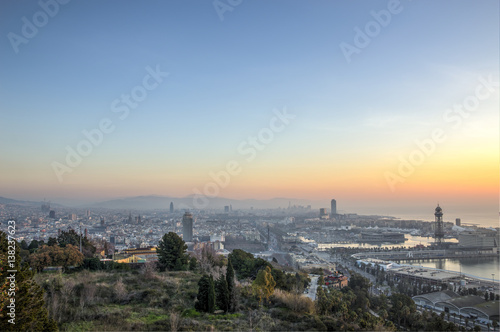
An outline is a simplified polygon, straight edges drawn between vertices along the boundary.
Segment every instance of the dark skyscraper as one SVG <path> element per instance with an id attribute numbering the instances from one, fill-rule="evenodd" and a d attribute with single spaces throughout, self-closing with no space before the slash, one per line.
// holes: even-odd
<path id="1" fill-rule="evenodd" d="M 49 214 L 49 218 L 55 219 L 56 218 L 55 213 L 55 211 L 54 210 L 50 210 Z"/>
<path id="2" fill-rule="evenodd" d="M 183 225 L 183 240 L 186 242 L 192 242 L 193 238 L 193 216 L 190 212 L 186 212 L 183 217 L 182 223 Z"/>
<path id="3" fill-rule="evenodd" d="M 333 199 L 331 201 L 331 214 L 333 218 L 337 213 L 337 206 L 336 201 L 337 200 Z"/>
<path id="4" fill-rule="evenodd" d="M 173 213 L 174 211 L 174 205 L 172 201 L 170 204 L 170 213 Z"/>

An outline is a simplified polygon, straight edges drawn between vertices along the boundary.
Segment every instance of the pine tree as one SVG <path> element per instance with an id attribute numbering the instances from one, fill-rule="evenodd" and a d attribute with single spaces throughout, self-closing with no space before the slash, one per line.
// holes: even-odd
<path id="1" fill-rule="evenodd" d="M 187 246 L 183 240 L 175 233 L 171 232 L 164 235 L 160 241 L 157 250 L 159 262 L 159 266 L 161 271 L 165 271 L 165 269 L 178 271 L 181 270 L 185 270 L 188 264 L 188 255 L 186 254 Z"/>
<path id="2" fill-rule="evenodd" d="M 236 297 L 235 276 L 233 266 L 231 260 L 232 259 L 229 259 L 228 264 L 226 276 L 226 279 L 228 288 L 229 302 L 229 311 L 233 312 L 235 311 L 236 303 Z"/>
<path id="3" fill-rule="evenodd" d="M 207 312 L 212 313 L 215 311 L 215 289 L 213 277 L 211 276 L 204 275 L 198 283 L 199 291 L 198 289 L 197 301 L 195 304 L 195 309 L 199 311 Z"/>
<path id="4" fill-rule="evenodd" d="M 191 257 L 191 259 L 189 261 L 189 270 L 192 271 L 196 270 L 197 266 L 198 263 L 196 258 L 195 257 Z"/>
<path id="5" fill-rule="evenodd" d="M 214 281 L 212 276 L 210 276 L 209 279 L 208 297 L 207 308 L 207 312 L 212 313 L 215 311 L 216 298 L 215 295 L 215 288 Z"/>
<path id="6" fill-rule="evenodd" d="M 222 273 L 218 280 L 217 278 L 216 285 L 216 304 L 219 309 L 224 311 L 225 313 L 228 312 L 229 308 L 229 295 L 228 284 L 223 274 L 222 276 Z"/>
<path id="7" fill-rule="evenodd" d="M 20 249 L 20 245 L 15 241 L 9 241 L 5 233 L 0 232 L 0 261 L 1 265 L 0 274 L 2 280 L 14 280 L 6 278 L 15 275 L 15 297 L 8 296 L 10 289 L 10 281 L 6 284 L 2 285 L 2 290 L 7 287 L 0 295 L 0 303 L 3 303 L 0 313 L 0 331 L 57 331 L 58 329 L 56 322 L 48 317 L 48 312 L 45 306 L 43 289 L 33 280 L 33 271 L 30 271 L 28 265 L 21 266 Z M 11 299 L 15 299 L 15 309 L 12 310 L 4 305 L 11 303 Z M 15 260 L 12 264 L 9 261 L 9 256 L 14 256 Z M 15 254 L 11 255 L 12 250 L 12 246 L 15 246 Z M 9 270 L 17 271 L 16 273 L 6 272 Z M 8 315 L 12 312 L 16 316 Z M 10 320 L 16 324 L 9 323 Z"/>
<path id="8" fill-rule="evenodd" d="M 210 282 L 210 278 L 206 275 L 205 275 L 199 280 L 198 285 L 198 291 L 197 300 L 195 304 L 195 309 L 199 311 L 207 312 L 208 310 L 208 295 Z"/>

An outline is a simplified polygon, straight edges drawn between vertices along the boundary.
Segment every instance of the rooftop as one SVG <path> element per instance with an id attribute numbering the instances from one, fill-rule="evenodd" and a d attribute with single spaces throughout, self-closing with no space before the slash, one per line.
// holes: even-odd
<path id="1" fill-rule="evenodd" d="M 460 297 L 459 294 L 449 290 L 448 290 L 437 292 L 431 293 L 418 295 L 413 297 L 416 298 L 421 297 L 435 304 L 439 302 L 449 302 L 449 300 Z"/>
<path id="2" fill-rule="evenodd" d="M 476 305 L 473 307 L 483 312 L 489 316 L 498 316 L 500 311 L 500 302 L 498 301 L 486 301 L 484 302 Z"/>
<path id="3" fill-rule="evenodd" d="M 479 304 L 483 304 L 483 302 L 487 302 L 482 297 L 474 295 L 466 295 L 468 296 L 463 296 L 451 299 L 447 301 L 445 302 L 447 302 L 454 305 L 459 308 L 469 307 L 473 307 Z"/>

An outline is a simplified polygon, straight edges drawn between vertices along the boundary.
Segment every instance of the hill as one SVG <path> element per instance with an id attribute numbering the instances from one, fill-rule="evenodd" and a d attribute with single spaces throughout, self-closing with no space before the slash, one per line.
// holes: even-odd
<path id="1" fill-rule="evenodd" d="M 189 196 L 181 198 L 165 196 L 149 195 L 151 196 L 142 196 L 123 198 L 106 201 L 94 204 L 89 207 L 94 208 L 123 209 L 133 209 L 148 210 L 161 209 L 168 210 L 171 201 L 173 202 L 176 209 L 222 209 L 226 206 L 231 206 L 235 209 L 248 209 L 252 208 L 259 209 L 269 209 L 286 208 L 290 205 L 300 205 L 304 206 L 311 205 L 314 207 L 321 206 L 322 201 L 316 201 L 287 198 L 277 198 L 266 200 L 250 199 L 240 200 L 218 197 L 211 198 L 207 197 Z M 323 202 L 323 206 L 329 206 L 327 202 Z"/>

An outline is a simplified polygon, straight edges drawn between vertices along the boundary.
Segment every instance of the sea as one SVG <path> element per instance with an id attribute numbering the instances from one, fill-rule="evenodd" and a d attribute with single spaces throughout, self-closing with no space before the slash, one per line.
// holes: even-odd
<path id="1" fill-rule="evenodd" d="M 439 259 L 415 261 L 401 261 L 400 263 L 409 265 L 426 267 L 459 272 L 470 276 L 474 276 L 486 279 L 493 279 L 498 282 L 500 279 L 500 258 L 496 257 L 490 258 L 471 258 L 449 259 Z"/>
<path id="2" fill-rule="evenodd" d="M 455 223 L 456 218 L 460 218 L 462 224 L 488 228 L 496 228 L 500 227 L 499 215 L 497 215 L 490 213 L 472 213 L 468 212 L 466 213 L 454 213 L 445 214 L 443 218 L 445 222 L 450 222 Z M 434 218 L 432 214 L 398 214 L 396 215 L 390 215 L 399 219 L 406 220 L 421 220 L 430 222 L 434 222 Z"/>
<path id="3" fill-rule="evenodd" d="M 429 245 L 434 242 L 434 238 L 430 237 L 414 236 L 409 234 L 405 234 L 406 241 L 401 243 L 379 243 L 375 244 L 363 243 L 318 243 L 318 249 L 324 249 L 340 247 L 363 248 L 367 249 L 372 248 L 385 248 L 390 249 L 395 248 L 414 247 L 421 244 L 425 246 Z M 459 241 L 456 239 L 445 239 L 444 242 L 456 243 Z"/>
<path id="4" fill-rule="evenodd" d="M 450 259 L 439 259 L 412 261 L 400 261 L 401 264 L 413 265 L 452 271 L 461 272 L 468 275 L 498 281 L 500 280 L 500 259 L 497 257 L 489 258 L 472 258 Z M 386 243 L 377 244 L 357 243 L 344 244 L 334 243 L 318 243 L 318 249 L 322 249 L 340 247 L 363 248 L 385 248 L 390 249 L 394 248 L 411 247 L 421 244 L 426 246 L 434 242 L 434 238 L 430 237 L 413 236 L 405 233 L 406 242 L 400 244 Z M 456 243 L 457 239 L 445 239 L 445 242 Z"/>

